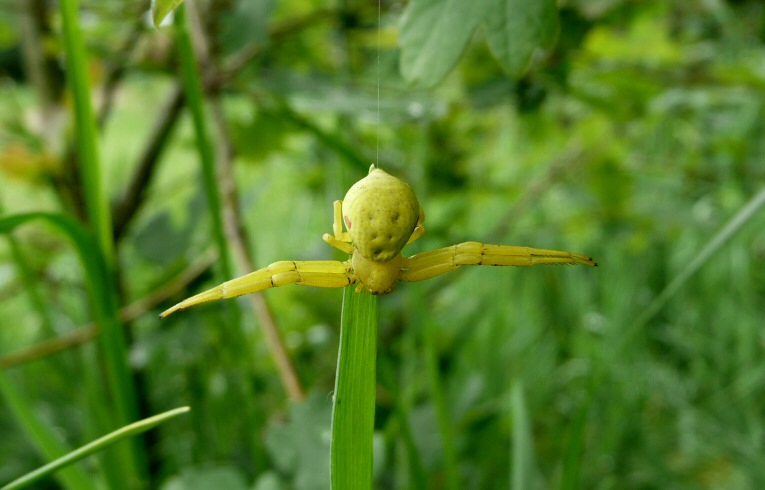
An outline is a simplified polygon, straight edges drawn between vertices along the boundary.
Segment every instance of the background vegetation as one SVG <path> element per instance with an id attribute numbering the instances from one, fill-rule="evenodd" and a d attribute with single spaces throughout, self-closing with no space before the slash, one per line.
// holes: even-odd
<path id="1" fill-rule="evenodd" d="M 470 29 L 463 45 L 429 46 L 429 70 L 411 59 L 414 2 L 374 2 L 299 0 L 217 0 L 189 3 L 185 19 L 155 30 L 147 19 L 148 1 L 84 0 L 77 14 L 87 56 L 81 71 L 90 87 L 99 134 L 92 156 L 74 129 L 73 65 L 59 5 L 41 0 L 5 0 L 0 8 L 0 232 L 0 273 L 0 482 L 6 482 L 128 422 L 186 404 L 192 411 L 38 486 L 80 488 L 88 480 L 117 488 L 313 489 L 327 487 L 329 422 L 342 291 L 291 286 L 158 319 L 157 314 L 173 302 L 242 272 L 283 259 L 340 258 L 319 237 L 331 227 L 331 205 L 374 162 L 412 184 L 427 214 L 427 233 L 407 254 L 468 240 L 570 250 L 594 255 L 601 268 L 471 268 L 425 283 L 406 284 L 380 301 L 375 463 L 375 488 L 762 488 L 765 484 L 765 266 L 765 4 L 756 0 L 692 1 L 560 0 L 556 38 L 545 39 L 521 76 L 497 52 L 492 19 L 464 19 Z M 204 170 L 199 155 L 217 172 L 218 189 L 205 188 Z M 211 198 L 223 207 L 220 224 L 208 212 Z M 89 182 L 88 158 L 102 167 Z M 201 73 L 196 99 L 189 74 Z M 191 47 L 198 67 L 186 64 Z"/>

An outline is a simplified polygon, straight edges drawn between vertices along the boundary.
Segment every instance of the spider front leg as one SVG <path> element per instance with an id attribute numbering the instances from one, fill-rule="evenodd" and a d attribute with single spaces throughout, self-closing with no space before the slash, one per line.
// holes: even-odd
<path id="1" fill-rule="evenodd" d="M 419 209 L 419 217 L 414 229 L 411 235 L 406 244 L 407 246 L 413 242 L 418 239 L 423 235 L 425 231 L 424 225 L 425 215 L 424 210 L 421 206 Z"/>
<path id="2" fill-rule="evenodd" d="M 350 262 L 328 261 L 282 261 L 276 262 L 263 269 L 258 270 L 224 283 L 204 292 L 200 293 L 181 302 L 163 312 L 159 317 L 163 318 L 177 311 L 211 301 L 237 297 L 242 295 L 288 284 L 295 284 L 328 288 L 340 288 L 353 284 L 358 280 L 352 269 Z"/>
<path id="3" fill-rule="evenodd" d="M 333 224 L 333 234 L 325 233 L 322 237 L 323 240 L 331 246 L 349 254 L 353 253 L 352 239 L 348 232 L 343 232 L 343 225 L 344 221 L 342 213 L 342 201 L 338 200 L 333 202 L 333 213 L 334 217 Z M 347 222 L 345 227 L 348 227 Z"/>
<path id="4" fill-rule="evenodd" d="M 598 266 L 589 256 L 562 251 L 539 249 L 527 247 L 483 244 L 475 241 L 463 243 L 415 255 L 404 259 L 400 281 L 411 282 L 429 279 L 453 270 L 464 265 L 526 266 L 558 264 Z"/>

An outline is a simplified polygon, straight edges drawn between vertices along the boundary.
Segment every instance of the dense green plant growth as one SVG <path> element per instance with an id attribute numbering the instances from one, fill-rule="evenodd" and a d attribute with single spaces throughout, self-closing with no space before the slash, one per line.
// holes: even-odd
<path id="1" fill-rule="evenodd" d="M 374 447 L 373 488 L 761 488 L 765 483 L 761 460 L 765 417 L 762 326 L 765 309 L 765 75 L 765 7 L 762 2 L 606 1 L 529 2 L 481 0 L 472 11 L 455 1 L 380 2 L 358 2 L 244 0 L 186 2 L 157 30 L 147 20 L 148 0 L 59 2 L 15 1 L 0 4 L 0 390 L 0 486 L 135 420 L 188 404 L 192 411 L 42 481 L 45 487 L 85 488 L 87 481 L 115 488 L 327 488 L 330 476 L 331 413 L 340 335 L 341 291 L 288 286 L 232 301 L 211 304 L 159 321 L 156 314 L 174 302 L 233 276 L 278 260 L 342 258 L 319 238 L 332 228 L 332 205 L 374 162 L 411 184 L 427 213 L 426 234 L 405 251 L 409 254 L 469 239 L 577 251 L 597 257 L 599 270 L 569 268 L 460 270 L 427 283 L 404 284 L 379 300 L 376 369 L 374 432 L 364 439 Z M 518 22 L 517 11 L 531 15 L 537 23 Z"/>

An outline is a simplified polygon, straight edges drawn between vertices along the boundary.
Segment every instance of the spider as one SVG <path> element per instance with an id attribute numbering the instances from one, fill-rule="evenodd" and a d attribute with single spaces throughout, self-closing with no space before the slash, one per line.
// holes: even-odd
<path id="1" fill-rule="evenodd" d="M 295 284 L 338 289 L 357 283 L 356 293 L 365 289 L 376 295 L 388 294 L 394 289 L 396 281 L 411 282 L 430 279 L 465 265 L 526 266 L 548 264 L 578 264 L 598 266 L 590 257 L 575 253 L 518 246 L 484 244 L 474 241 L 466 242 L 406 257 L 401 254 L 403 248 L 424 234 L 424 212 L 409 185 L 372 165 L 367 176 L 356 183 L 349 189 L 343 201 L 334 201 L 333 234 L 323 234 L 323 241 L 352 256 L 346 261 L 321 260 L 315 261 L 278 261 L 264 268 L 234 279 L 184 300 L 160 314 L 163 318 L 174 312 L 210 301 L 238 296 L 288 284 Z"/>

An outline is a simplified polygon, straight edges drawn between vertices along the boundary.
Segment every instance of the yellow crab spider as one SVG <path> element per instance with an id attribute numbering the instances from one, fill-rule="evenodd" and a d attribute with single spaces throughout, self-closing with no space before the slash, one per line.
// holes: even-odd
<path id="1" fill-rule="evenodd" d="M 288 284 L 295 284 L 329 288 L 339 288 L 358 283 L 356 291 L 366 290 L 375 295 L 389 294 L 394 288 L 396 281 L 411 282 L 429 279 L 466 265 L 527 266 L 546 264 L 581 264 L 591 266 L 597 265 L 590 257 L 569 252 L 517 246 L 483 244 L 478 242 L 466 242 L 406 257 L 401 254 L 403 248 L 424 234 L 424 213 L 409 185 L 372 165 L 369 174 L 351 187 L 343 200 L 334 202 L 333 234 L 323 234 L 323 240 L 330 245 L 352 256 L 344 262 L 330 260 L 318 261 L 279 261 L 259 270 L 229 281 L 185 300 L 168 309 L 159 316 L 164 317 L 176 311 L 210 301 L 238 296 Z"/>

